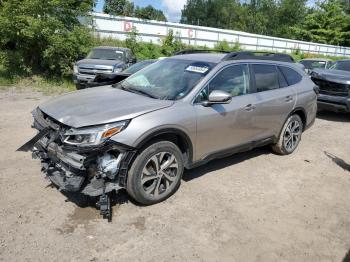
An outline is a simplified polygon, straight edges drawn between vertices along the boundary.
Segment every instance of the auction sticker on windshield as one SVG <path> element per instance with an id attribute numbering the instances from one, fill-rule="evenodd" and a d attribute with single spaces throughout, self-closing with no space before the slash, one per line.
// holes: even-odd
<path id="1" fill-rule="evenodd" d="M 199 73 L 203 74 L 207 72 L 210 69 L 207 67 L 203 67 L 191 65 L 189 66 L 185 69 L 185 71 Z"/>

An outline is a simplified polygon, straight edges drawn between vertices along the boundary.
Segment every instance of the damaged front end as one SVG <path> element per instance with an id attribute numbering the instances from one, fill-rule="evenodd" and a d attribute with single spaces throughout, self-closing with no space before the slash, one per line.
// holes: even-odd
<path id="1" fill-rule="evenodd" d="M 112 136 L 123 130 L 127 125 L 129 121 L 123 121 L 111 124 L 100 126 L 75 129 L 64 125 L 47 115 L 38 108 L 33 111 L 34 122 L 33 127 L 39 131 L 37 135 L 17 150 L 20 151 L 32 151 L 33 158 L 40 159 L 42 166 L 42 170 L 51 181 L 61 191 L 74 192 L 78 192 L 88 196 L 95 197 L 100 196 L 100 201 L 98 202 L 101 212 L 105 217 L 110 218 L 109 198 L 106 194 L 113 191 L 117 191 L 126 185 L 127 174 L 129 165 L 135 153 L 135 149 L 108 139 Z"/>

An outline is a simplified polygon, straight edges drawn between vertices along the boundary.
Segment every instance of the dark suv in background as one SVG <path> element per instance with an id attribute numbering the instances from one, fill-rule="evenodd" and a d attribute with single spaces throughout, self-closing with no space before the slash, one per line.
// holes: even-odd
<path id="1" fill-rule="evenodd" d="M 100 46 L 92 49 L 85 59 L 79 61 L 74 65 L 74 69 L 73 80 L 76 85 L 77 89 L 81 89 L 86 87 L 86 83 L 94 79 L 97 74 L 105 74 L 105 75 L 118 73 L 121 72 L 136 62 L 136 58 L 130 49 L 118 47 Z"/>
<path id="2" fill-rule="evenodd" d="M 338 112 L 350 112 L 350 60 L 349 59 L 345 60 L 340 60 L 336 62 L 328 69 L 314 69 L 311 74 L 311 78 L 319 88 L 318 103 L 319 110 L 328 110 Z"/>

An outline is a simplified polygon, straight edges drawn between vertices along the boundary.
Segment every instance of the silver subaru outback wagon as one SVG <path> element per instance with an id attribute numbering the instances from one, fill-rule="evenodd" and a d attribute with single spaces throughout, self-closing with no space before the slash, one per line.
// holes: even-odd
<path id="1" fill-rule="evenodd" d="M 38 130 L 38 134 L 18 150 L 32 151 L 34 156 L 41 160 L 43 171 L 60 190 L 78 192 L 85 195 L 100 197 L 98 203 L 103 214 L 109 216 L 109 192 L 125 188 L 131 197 L 141 204 L 153 204 L 164 200 L 170 196 L 178 189 L 185 168 L 189 169 L 216 158 L 270 144 L 275 152 L 284 155 L 292 153 L 297 147 L 301 139 L 302 132 L 313 124 L 317 109 L 315 85 L 300 67 L 290 62 L 288 54 L 258 54 L 246 52 L 240 52 L 225 54 L 183 52 L 183 53 L 157 62 L 136 73 L 123 81 L 114 85 L 77 91 L 54 98 L 33 110 L 34 127 Z"/>

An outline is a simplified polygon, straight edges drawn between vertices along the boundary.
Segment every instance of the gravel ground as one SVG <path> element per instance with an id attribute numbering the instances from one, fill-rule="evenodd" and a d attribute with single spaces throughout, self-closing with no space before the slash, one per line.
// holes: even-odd
<path id="1" fill-rule="evenodd" d="M 32 159 L 29 153 L 14 151 L 36 133 L 30 127 L 32 121 L 30 111 L 37 105 L 48 98 L 36 93 L 27 92 L 21 93 L 1 91 L 0 99 L 0 261 L 287 261 L 343 261 L 350 247 L 350 136 L 350 116 L 331 113 L 321 113 L 314 126 L 304 133 L 300 146 L 295 153 L 289 156 L 277 156 L 267 148 L 262 148 L 209 163 L 199 168 L 186 172 L 180 188 L 176 194 L 165 202 L 150 207 L 141 207 L 132 202 L 124 192 L 120 194 L 113 208 L 113 222 L 109 223 L 101 218 L 97 210 L 91 206 L 78 207 L 84 203 L 78 199 L 65 196 L 50 185 L 40 172 L 40 163 Z"/>

